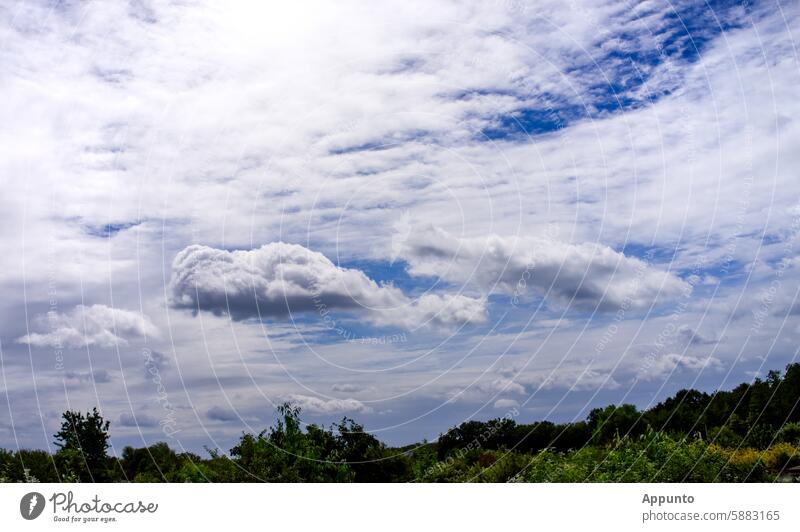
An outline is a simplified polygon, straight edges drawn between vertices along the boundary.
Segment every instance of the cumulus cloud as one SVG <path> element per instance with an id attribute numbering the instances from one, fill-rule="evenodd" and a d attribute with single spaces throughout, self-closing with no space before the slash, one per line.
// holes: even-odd
<path id="1" fill-rule="evenodd" d="M 500 399 L 494 402 L 493 407 L 497 409 L 504 408 L 514 408 L 519 406 L 519 402 L 515 400 L 511 399 Z"/>
<path id="2" fill-rule="evenodd" d="M 637 373 L 637 377 L 643 380 L 663 379 L 678 369 L 684 369 L 696 371 L 702 370 L 707 368 L 718 369 L 722 367 L 722 363 L 720 359 L 712 356 L 696 356 L 687 354 L 671 353 L 646 360 Z"/>
<path id="3" fill-rule="evenodd" d="M 171 282 L 172 306 L 195 311 L 209 311 L 216 315 L 228 315 L 235 320 L 265 317 L 284 317 L 291 313 L 316 312 L 323 319 L 333 310 L 360 312 L 376 324 L 412 327 L 424 324 L 444 327 L 485 321 L 485 301 L 458 294 L 426 294 L 417 299 L 410 299 L 399 289 L 389 284 L 378 284 L 359 270 L 339 267 L 322 254 L 299 245 L 275 242 L 256 249 L 231 251 L 198 245 L 189 246 L 178 253 L 173 261 Z"/>
<path id="4" fill-rule="evenodd" d="M 479 383 L 478 388 L 482 391 L 488 393 L 508 393 L 525 394 L 525 387 L 521 384 L 509 378 L 498 378 L 488 383 Z"/>
<path id="5" fill-rule="evenodd" d="M 128 427 L 133 427 L 150 428 L 158 426 L 158 420 L 151 416 L 140 413 L 135 415 L 124 412 L 120 414 L 118 421 L 119 426 Z"/>
<path id="6" fill-rule="evenodd" d="M 410 312 L 403 317 L 401 312 L 393 312 L 381 319 L 389 323 L 397 321 L 404 323 L 406 327 L 412 327 L 419 323 L 437 326 L 446 327 L 469 323 L 481 323 L 486 321 L 486 315 L 485 300 L 478 298 L 474 298 L 459 294 L 425 294 L 412 303 Z"/>
<path id="7" fill-rule="evenodd" d="M 79 305 L 66 314 L 52 311 L 37 320 L 42 328 L 49 329 L 49 332 L 37 333 L 30 333 L 17 339 L 18 342 L 39 347 L 47 346 L 57 348 L 77 348 L 94 345 L 105 348 L 128 345 L 128 339 L 151 337 L 158 336 L 158 330 L 148 317 L 138 312 L 114 308 L 99 304 L 89 306 Z"/>
<path id="8" fill-rule="evenodd" d="M 526 394 L 526 385 L 529 379 L 522 375 L 518 375 L 516 371 L 514 376 L 506 376 L 506 371 L 500 371 L 501 376 L 495 376 L 491 375 L 487 376 L 485 381 L 474 383 L 468 386 L 454 386 L 444 391 L 444 395 L 449 401 L 460 402 L 489 401 L 497 398 L 502 395 L 509 396 L 521 396 Z"/>
<path id="9" fill-rule="evenodd" d="M 474 285 L 486 293 L 498 292 L 520 297 L 532 292 L 563 304 L 588 309 L 645 308 L 654 303 L 674 298 L 691 289 L 690 284 L 637 258 L 625 255 L 601 244 L 591 243 L 573 244 L 536 236 L 498 236 L 459 238 L 440 228 L 429 225 L 412 232 L 403 244 L 402 257 L 409 263 L 409 274 L 420 276 L 438 276 L 449 281 Z"/>
<path id="10" fill-rule="evenodd" d="M 686 345 L 704 345 L 718 343 L 717 339 L 700 333 L 688 325 L 682 325 L 676 330 L 676 335 L 679 341 Z"/>
<path id="11" fill-rule="evenodd" d="M 234 411 L 218 406 L 213 406 L 207 410 L 206 417 L 211 420 L 224 422 L 237 420 L 239 417 Z"/>
<path id="12" fill-rule="evenodd" d="M 526 375 L 518 380 L 524 380 L 528 385 L 543 389 L 568 389 L 573 391 L 607 389 L 607 390 L 620 388 L 620 384 L 609 372 L 600 370 L 575 368 L 558 368 L 551 372 L 542 372 Z"/>
<path id="13" fill-rule="evenodd" d="M 219 248 L 249 247 L 279 239 L 314 244 L 333 259 L 334 246 L 348 259 L 403 259 L 403 243 L 418 236 L 410 220 L 426 220 L 463 238 L 506 234 L 536 241 L 545 224 L 556 223 L 569 243 L 531 247 L 567 256 L 564 270 L 549 277 L 534 269 L 521 296 L 547 293 L 549 302 L 592 308 L 603 288 L 610 288 L 600 308 L 634 291 L 633 305 L 646 305 L 655 285 L 643 278 L 626 288 L 635 262 L 612 252 L 600 261 L 581 242 L 600 242 L 620 250 L 632 241 L 672 254 L 681 271 L 689 271 L 699 256 L 707 258 L 703 268 L 735 273 L 704 292 L 702 283 L 714 281 L 702 272 L 684 321 L 725 332 L 716 356 L 733 358 L 742 345 L 779 361 L 795 349 L 799 305 L 779 300 L 765 309 L 757 338 L 746 338 L 751 324 L 725 328 L 740 296 L 759 297 L 776 272 L 763 268 L 735 276 L 737 265 L 773 264 L 784 255 L 784 243 L 765 245 L 763 235 L 795 236 L 800 101 L 790 28 L 798 27 L 800 4 L 757 2 L 712 10 L 703 3 L 639 2 L 632 10 L 615 3 L 579 0 L 572 10 L 558 2 L 395 2 L 390 8 L 338 3 L 317 8 L 226 3 L 224 9 L 203 2 L 19 2 L 0 13 L 0 90 L 9 104 L 0 107 L 0 215 L 4 226 L 26 231 L 2 231 L 5 336 L 16 338 L 21 308 L 41 296 L 54 274 L 64 299 L 84 291 L 101 297 L 112 287 L 122 308 L 138 308 L 138 299 L 163 297 L 163 243 L 170 254 L 198 241 Z M 593 350 L 596 320 L 573 322 L 518 344 L 519 326 L 509 323 L 505 335 L 457 339 L 438 346 L 435 356 L 372 377 L 377 389 L 464 386 L 485 369 L 485 358 L 467 356 L 464 374 L 448 373 L 450 383 L 433 379 L 468 351 L 467 343 L 491 343 L 495 354 L 509 349 L 551 357 L 536 370 L 553 369 L 568 375 L 551 383 L 570 387 L 580 372 L 557 366 L 562 357 Z M 434 274 L 485 292 L 514 294 L 530 252 L 482 257 L 473 276 L 469 256 Z M 263 336 L 235 324 L 237 346 L 222 332 L 200 335 L 199 323 L 172 321 L 176 357 L 204 352 L 211 341 L 215 366 L 265 349 Z M 330 387 L 332 373 L 326 366 L 312 371 L 304 357 L 284 357 L 296 344 L 271 342 L 290 372 L 302 373 L 316 390 Z M 202 386 L 212 368 L 185 363 L 194 403 L 216 404 L 219 386 Z M 619 329 L 639 343 L 655 342 L 661 327 L 629 312 Z M 544 112 L 564 118 L 558 130 L 530 137 L 511 125 L 517 117 L 528 130 Z M 682 25 L 682 7 L 696 3 L 712 22 Z M 388 315 L 393 323 L 416 323 L 422 318 L 410 306 Z M 367 350 L 354 344 L 336 345 L 342 363 Z M 512 130 L 512 138 L 485 141 L 486 128 Z M 41 400 L 58 410 L 64 397 L 41 390 Z M 354 311 L 375 323 L 387 315 L 358 306 Z M 798 284 L 794 267 L 783 275 L 783 292 Z M 406 355 L 418 346 L 381 346 L 381 351 Z M 235 391 L 258 402 L 244 376 Z M 625 351 L 624 333 L 605 356 Z M 621 261 L 615 275 L 596 269 Z M 638 101 L 638 105 L 617 110 L 613 102 Z M 399 397 L 397 410 L 417 408 Z M 602 387 L 606 375 L 585 376 Z M 504 269 L 505 256 L 519 277 Z"/>
<path id="14" fill-rule="evenodd" d="M 305 411 L 314 413 L 329 414 L 349 412 L 371 413 L 372 409 L 360 401 L 351 398 L 345 399 L 323 399 L 318 397 L 296 394 L 284 398 L 288 401 L 298 406 Z"/>

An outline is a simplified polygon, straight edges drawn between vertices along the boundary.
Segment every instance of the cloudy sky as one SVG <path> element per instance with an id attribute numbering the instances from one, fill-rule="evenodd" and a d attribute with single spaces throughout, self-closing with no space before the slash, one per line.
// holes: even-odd
<path id="1" fill-rule="evenodd" d="M 114 447 L 166 441 L 178 449 L 229 448 L 242 431 L 259 431 L 273 420 L 275 405 L 291 399 L 303 408 L 303 421 L 321 423 L 353 416 L 386 442 L 401 444 L 433 438 L 457 422 L 511 415 L 518 421 L 581 419 L 593 407 L 624 401 L 645 407 L 685 387 L 726 388 L 797 360 L 800 329 L 800 124 L 799 3 L 787 1 L 435 1 L 303 3 L 132 0 L 92 2 L 11 0 L 0 3 L 0 294 L 0 447 L 48 447 L 63 410 L 99 408 L 111 422 Z"/>

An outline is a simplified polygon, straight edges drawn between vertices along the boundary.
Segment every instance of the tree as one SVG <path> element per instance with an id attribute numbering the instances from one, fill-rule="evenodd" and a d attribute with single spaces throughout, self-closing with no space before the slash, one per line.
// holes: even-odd
<path id="1" fill-rule="evenodd" d="M 58 482 L 59 479 L 55 469 L 53 457 L 43 450 L 37 450 L 21 449 L 13 453 L 0 448 L 0 477 L 13 482 L 27 482 L 31 481 L 48 482 Z"/>
<path id="2" fill-rule="evenodd" d="M 554 426 L 554 437 L 551 445 L 556 449 L 562 451 L 575 450 L 583 447 L 588 444 L 592 436 L 592 431 L 587 422 L 583 421 L 568 423 Z"/>
<path id="3" fill-rule="evenodd" d="M 466 452 L 476 449 L 485 449 L 496 450 L 502 447 L 512 447 L 519 443 L 516 439 L 517 431 L 516 423 L 512 420 L 507 418 L 497 418 L 486 422 L 474 420 L 464 422 L 439 437 L 438 444 L 438 456 L 440 460 L 445 459 L 451 452 L 456 451 L 460 453 Z"/>
<path id="4" fill-rule="evenodd" d="M 800 446 L 800 424 L 796 423 L 787 423 L 775 434 L 775 441 L 788 443 Z"/>
<path id="5" fill-rule="evenodd" d="M 604 408 L 596 408 L 591 411 L 588 418 L 588 424 L 592 432 L 593 441 L 598 444 L 607 443 L 617 437 L 628 436 L 632 437 L 644 433 L 646 429 L 646 424 L 640 412 L 631 404 L 624 404 L 619 406 L 612 405 Z"/>
<path id="6" fill-rule="evenodd" d="M 135 448 L 127 446 L 123 449 L 122 457 L 119 463 L 125 478 L 129 481 L 142 482 L 157 482 L 172 481 L 178 476 L 177 472 L 183 467 L 186 461 L 199 461 L 199 457 L 193 456 L 182 456 L 177 454 L 164 442 L 159 442 L 145 448 Z"/>
<path id="7" fill-rule="evenodd" d="M 547 448 L 553 446 L 556 435 L 556 427 L 552 422 L 546 421 L 542 421 L 528 425 L 518 425 L 515 430 L 513 440 L 509 447 L 518 452 L 537 452 Z"/>
<path id="8" fill-rule="evenodd" d="M 407 457 L 404 453 L 387 449 L 385 445 L 372 435 L 364 431 L 364 427 L 353 420 L 345 417 L 335 428 L 336 455 L 344 461 L 353 472 L 355 482 L 388 482 L 409 480 L 411 476 L 411 468 Z"/>
<path id="9" fill-rule="evenodd" d="M 242 480 L 247 481 L 290 482 L 339 482 L 352 480 L 353 472 L 335 452 L 336 445 L 333 433 L 315 425 L 309 425 L 305 433 L 301 427 L 299 407 L 286 403 L 278 407 L 280 417 L 274 426 L 256 435 L 244 434 L 237 445 L 231 449 L 230 453 L 241 472 Z"/>
<path id="10" fill-rule="evenodd" d="M 109 467 L 109 459 L 107 454 L 109 436 L 108 431 L 111 422 L 104 420 L 96 407 L 84 416 L 80 411 L 64 411 L 61 430 L 54 435 L 56 446 L 60 448 L 56 455 L 62 474 L 68 478 L 74 476 L 75 480 L 95 482 L 109 480 L 110 476 Z"/>
<path id="11" fill-rule="evenodd" d="M 787 365 L 782 382 L 777 394 L 777 401 L 780 405 L 783 416 L 779 423 L 794 422 L 800 422 L 800 362 Z"/>
<path id="12" fill-rule="evenodd" d="M 708 412 L 708 407 L 712 397 L 706 393 L 691 389 L 682 389 L 673 396 L 658 404 L 645 413 L 646 419 L 653 429 L 687 435 L 698 432 L 704 432 L 705 428 L 709 423 L 705 418 Z M 724 421 L 712 422 L 710 426 L 724 425 Z"/>

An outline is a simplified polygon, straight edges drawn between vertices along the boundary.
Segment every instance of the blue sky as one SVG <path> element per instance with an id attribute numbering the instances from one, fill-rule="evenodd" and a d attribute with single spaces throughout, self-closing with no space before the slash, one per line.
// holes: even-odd
<path id="1" fill-rule="evenodd" d="M 114 447 L 166 441 L 178 449 L 229 448 L 243 430 L 259 431 L 273 420 L 275 405 L 288 400 L 301 405 L 305 422 L 325 423 L 351 416 L 390 444 L 430 439 L 463 420 L 500 417 L 513 409 L 517 421 L 581 419 L 591 408 L 625 400 L 644 407 L 684 387 L 726 388 L 797 360 L 800 205 L 800 102 L 797 98 L 800 9 L 795 2 L 399 2 L 296 5 L 198 2 L 8 3 L 0 8 L 0 87 L 7 105 L 0 108 L 0 175 L 3 179 L 0 326 L 0 447 L 48 447 L 65 407 L 86 410 L 97 405 L 111 422 Z"/>

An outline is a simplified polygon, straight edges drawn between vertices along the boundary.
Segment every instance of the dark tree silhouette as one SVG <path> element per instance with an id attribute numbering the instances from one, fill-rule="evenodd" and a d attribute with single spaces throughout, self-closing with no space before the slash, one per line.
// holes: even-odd
<path id="1" fill-rule="evenodd" d="M 85 415 L 78 411 L 64 411 L 61 429 L 54 436 L 56 446 L 60 448 L 56 455 L 63 477 L 72 477 L 76 480 L 97 482 L 109 480 L 109 459 L 107 455 L 110 422 L 104 420 L 96 407 Z"/>

